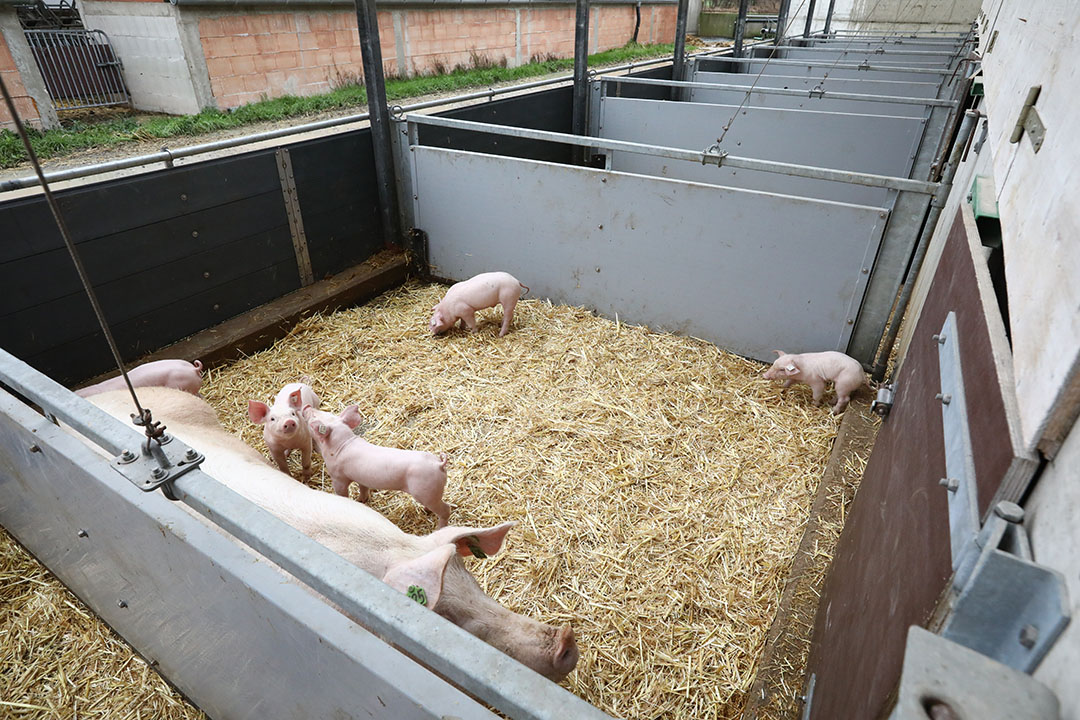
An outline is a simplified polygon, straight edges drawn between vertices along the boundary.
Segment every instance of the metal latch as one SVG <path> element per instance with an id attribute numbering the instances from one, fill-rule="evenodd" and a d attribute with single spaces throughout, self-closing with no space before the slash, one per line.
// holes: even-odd
<path id="1" fill-rule="evenodd" d="M 1041 93 L 1041 85 L 1031 87 L 1010 137 L 1010 143 L 1018 143 L 1026 130 L 1031 140 L 1034 152 L 1038 152 L 1045 138 L 1045 127 L 1035 107 L 1035 103 Z"/>
<path id="2" fill-rule="evenodd" d="M 871 412 L 883 418 L 888 416 L 894 403 L 894 389 L 893 385 L 884 385 L 878 389 L 876 396 L 871 405 Z"/>
<path id="3" fill-rule="evenodd" d="M 130 482 L 144 492 L 151 492 L 160 487 L 167 498 L 174 501 L 179 499 L 173 491 L 172 482 L 184 474 L 198 467 L 206 457 L 201 453 L 166 434 L 161 437 L 160 445 L 157 441 L 148 441 L 140 445 L 138 454 L 131 450 L 125 450 L 114 458 L 113 467 Z"/>

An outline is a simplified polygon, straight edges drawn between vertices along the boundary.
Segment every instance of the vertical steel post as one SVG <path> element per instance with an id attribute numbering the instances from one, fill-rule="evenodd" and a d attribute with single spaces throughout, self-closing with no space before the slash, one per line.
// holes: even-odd
<path id="1" fill-rule="evenodd" d="M 370 120 L 380 212 L 383 228 L 384 241 L 388 244 L 398 245 L 402 243 L 396 192 L 395 169 L 393 161 L 390 134 L 390 115 L 387 105 L 375 0 L 355 0 L 364 77 Z"/>
<path id="2" fill-rule="evenodd" d="M 742 57 L 746 21 L 749 5 L 749 0 L 740 0 L 738 15 L 735 30 L 733 57 Z"/>
<path id="3" fill-rule="evenodd" d="M 781 2 L 777 17 L 776 33 L 774 39 L 774 45 L 779 45 L 785 36 L 791 0 L 781 0 Z"/>
<path id="4" fill-rule="evenodd" d="M 824 29 L 825 35 L 829 35 L 831 31 L 831 26 L 835 8 L 836 0 L 830 0 L 826 17 Z"/>
<path id="5" fill-rule="evenodd" d="M 677 20 L 674 44 L 674 53 L 672 71 L 672 80 L 679 81 L 684 80 L 685 51 L 685 39 L 687 27 L 689 0 L 679 0 L 677 8 Z"/>
<path id="6" fill-rule="evenodd" d="M 573 93 L 573 105 L 572 128 L 573 133 L 580 136 L 587 135 L 588 76 L 587 72 L 588 52 L 589 0 L 576 0 L 575 42 Z"/>
<path id="7" fill-rule="evenodd" d="M 815 10 L 816 0 L 809 0 L 809 4 L 804 29 L 803 37 L 810 37 L 812 26 Z"/>

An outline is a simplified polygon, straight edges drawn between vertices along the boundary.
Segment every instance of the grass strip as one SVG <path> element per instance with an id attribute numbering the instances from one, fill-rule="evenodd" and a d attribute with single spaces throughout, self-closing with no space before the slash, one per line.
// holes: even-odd
<path id="1" fill-rule="evenodd" d="M 302 97 L 288 95 L 244 105 L 229 111 L 208 108 L 196 114 L 183 116 L 121 117 L 96 122 L 77 120 L 66 122 L 63 127 L 46 130 L 28 129 L 33 149 L 41 159 L 60 157 L 83 149 L 114 146 L 141 141 L 179 137 L 192 137 L 260 122 L 277 121 L 340 109 L 366 107 L 366 93 L 361 81 L 355 80 L 324 94 Z M 491 62 L 482 56 L 473 55 L 472 67 L 459 66 L 449 71 L 437 65 L 433 74 L 406 78 L 386 78 L 387 99 L 392 101 L 519 80 L 573 68 L 573 59 L 541 59 L 516 67 L 505 67 Z M 673 44 L 629 44 L 589 56 L 589 66 L 618 64 L 641 58 L 664 56 L 673 54 Z M 14 167 L 28 160 L 21 142 L 13 131 L 0 130 L 0 168 Z"/>

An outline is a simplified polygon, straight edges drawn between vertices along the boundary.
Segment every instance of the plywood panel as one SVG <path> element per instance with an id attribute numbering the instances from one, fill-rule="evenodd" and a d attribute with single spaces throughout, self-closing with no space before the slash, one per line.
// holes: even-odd
<path id="1" fill-rule="evenodd" d="M 992 149 L 1002 231 L 1017 388 L 1025 443 L 1053 454 L 1080 410 L 1080 247 L 1080 206 L 1068 196 L 1080 183 L 1076 159 L 1080 151 L 1080 136 L 1072 129 L 1080 112 L 1080 68 L 1074 60 L 1080 52 L 1080 6 L 1069 0 L 1049 0 L 1034 8 L 1023 0 L 986 1 L 984 5 L 995 39 L 991 50 L 988 37 L 982 37 L 985 101 L 990 130 L 988 144 Z M 1046 129 L 1045 141 L 1037 154 L 1027 134 L 1016 145 L 1008 142 L 1030 87 L 1043 86 L 1035 107 Z"/>
<path id="2" fill-rule="evenodd" d="M 892 413 L 883 423 L 836 552 L 817 615 L 808 672 L 817 674 L 811 718 L 876 718 L 885 707 L 900 675 L 907 626 L 926 623 L 952 572 L 946 492 L 938 483 L 945 469 L 941 407 L 935 396 L 941 388 L 936 344 L 930 337 L 939 331 L 949 311 L 956 311 L 976 474 L 980 512 L 985 512 L 1005 478 L 1034 470 L 1034 463 L 1015 456 L 1005 405 L 999 387 L 999 368 L 986 315 L 998 309 L 980 290 L 975 266 L 979 245 L 969 237 L 962 216 L 956 215 L 906 359 L 896 379 L 896 397 Z"/>

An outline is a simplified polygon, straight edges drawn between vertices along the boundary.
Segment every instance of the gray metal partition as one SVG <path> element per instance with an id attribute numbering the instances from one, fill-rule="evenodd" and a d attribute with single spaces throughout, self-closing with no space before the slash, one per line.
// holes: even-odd
<path id="1" fill-rule="evenodd" d="M 873 48 L 859 48 L 842 46 L 791 47 L 783 46 L 769 51 L 777 53 L 773 57 L 791 60 L 802 60 L 816 62 L 867 63 L 919 67 L 950 67 L 958 58 L 957 49 L 951 48 L 939 50 L 921 50 Z M 767 53 L 758 53 L 756 57 L 768 57 Z"/>
<path id="2" fill-rule="evenodd" d="M 712 59 L 697 58 L 691 67 L 696 70 L 715 71 L 734 66 L 741 72 L 755 76 L 759 74 L 772 74 L 821 78 L 827 73 L 829 78 L 884 80 L 907 82 L 932 82 L 940 85 L 952 75 L 949 71 L 937 68 L 908 65 L 886 65 L 870 62 L 866 64 L 838 63 L 823 61 L 809 61 L 766 59 L 740 59 L 736 58 Z M 691 70 L 687 77 L 694 76 Z"/>
<path id="3" fill-rule="evenodd" d="M 657 146 L 703 150 L 724 134 L 719 150 L 756 158 L 903 178 L 909 177 L 923 133 L 923 118 L 859 115 L 770 108 L 748 108 L 700 103 L 677 103 L 629 98 L 603 97 L 601 101 L 598 136 Z M 610 157 L 613 170 L 828 200 L 883 207 L 890 207 L 893 190 L 741 169 L 695 165 L 642 154 L 616 152 Z M 730 130 L 721 129 L 730 121 Z"/>
<path id="4" fill-rule="evenodd" d="M 214 718 L 464 718 L 490 719 L 496 716 L 449 681 L 513 718 L 608 718 L 604 713 L 385 584 L 196 468 L 172 481 L 177 503 L 158 493 L 144 493 L 117 470 L 122 450 L 137 450 L 146 437 L 0 349 L 0 381 L 57 418 L 83 437 L 70 434 L 3 389 L 0 397 L 0 524 L 198 707 Z M 185 445 L 175 437 L 167 446 L 177 459 L 185 457 Z M 141 469 L 148 478 L 153 461 L 147 460 Z"/>
<path id="5" fill-rule="evenodd" d="M 429 235 L 429 258 L 433 275 L 456 281 L 496 267 L 524 278 L 537 295 L 557 302 L 588 306 L 611 318 L 701 337 L 738 353 L 766 361 L 779 346 L 845 349 L 866 287 L 867 269 L 877 253 L 888 214 L 878 208 L 712 186 L 688 182 L 412 145 L 411 151 L 416 223 Z"/>
<path id="6" fill-rule="evenodd" d="M 697 70 L 692 73 L 691 80 L 695 82 L 804 90 L 808 94 L 819 89 L 831 91 L 902 97 L 936 98 L 940 85 L 936 82 L 909 82 L 890 80 L 874 80 L 863 78 L 836 78 L 831 76 L 823 81 L 821 77 L 784 75 L 774 74 L 751 75 L 744 73 L 713 72 Z"/>

